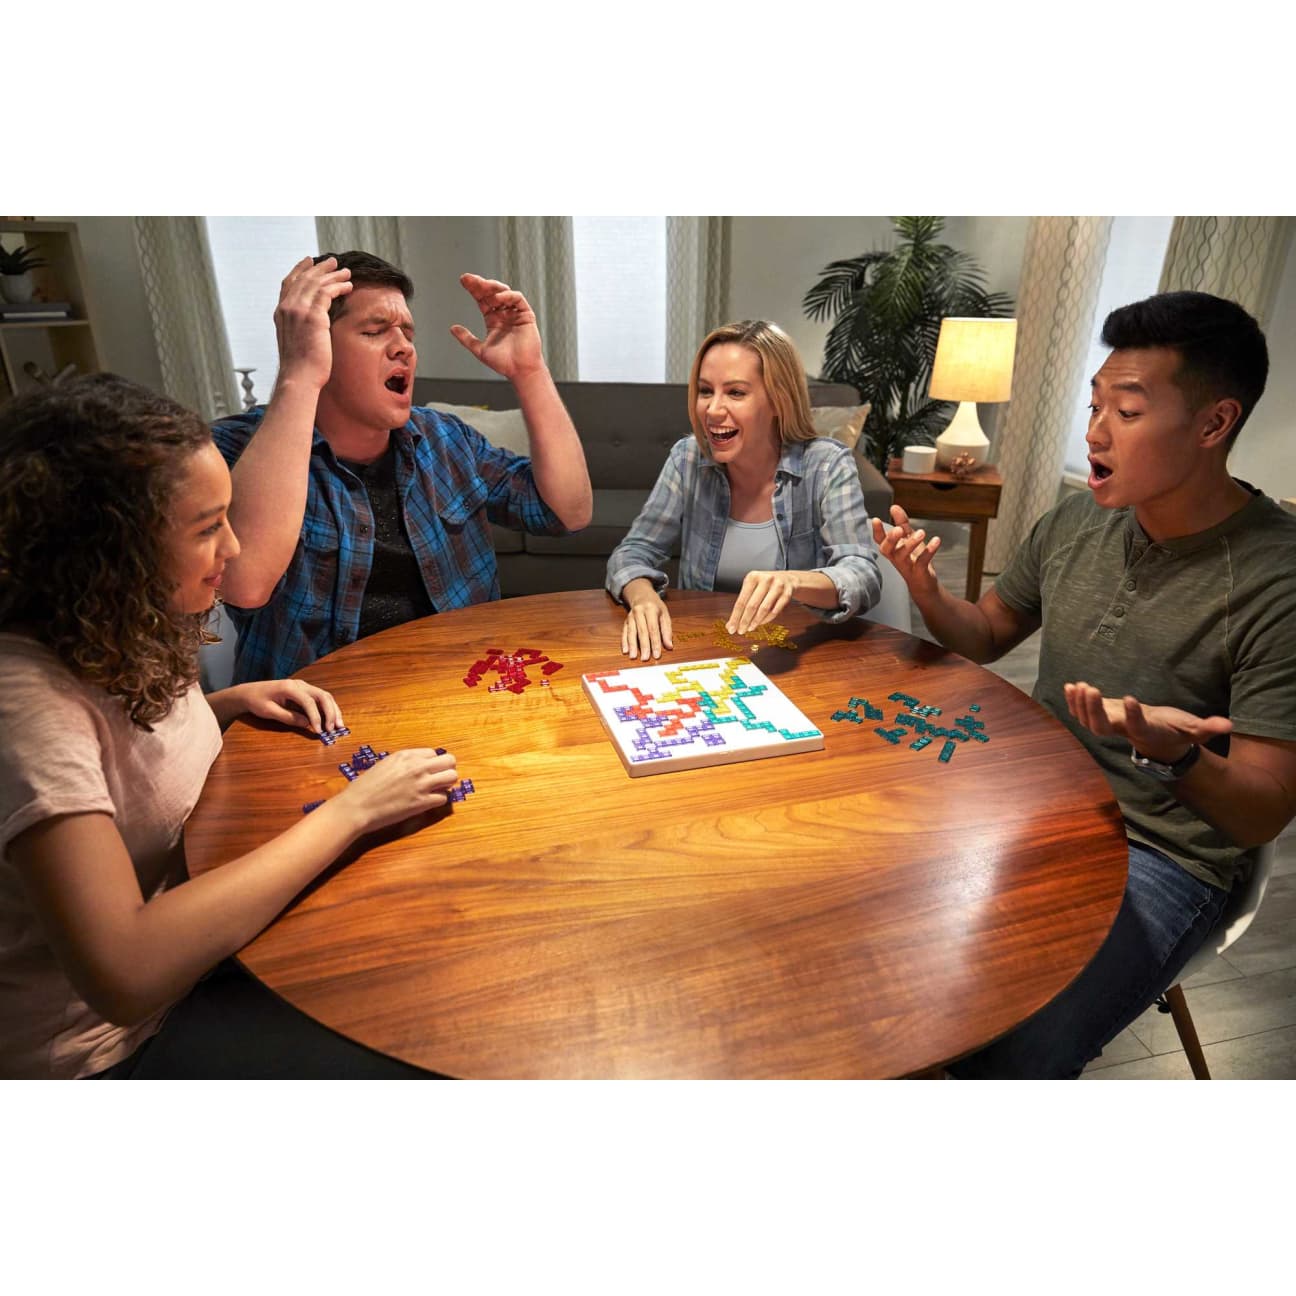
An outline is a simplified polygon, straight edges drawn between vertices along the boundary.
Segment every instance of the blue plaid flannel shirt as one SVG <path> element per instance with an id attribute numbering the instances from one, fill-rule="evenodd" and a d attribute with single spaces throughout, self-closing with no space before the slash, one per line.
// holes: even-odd
<path id="1" fill-rule="evenodd" d="M 852 452 L 847 446 L 828 438 L 785 444 L 775 473 L 774 512 L 783 570 L 819 570 L 831 579 L 840 597 L 837 609 L 808 609 L 828 622 L 841 622 L 869 610 L 881 596 L 881 575 L 866 506 Z M 683 589 L 713 590 L 730 508 L 729 480 L 723 468 L 705 455 L 692 434 L 676 442 L 643 509 L 609 560 L 606 587 L 615 599 L 630 580 L 647 576 L 659 592 L 668 584 L 663 567 L 677 540 L 681 541 L 680 584 Z"/>
<path id="2" fill-rule="evenodd" d="M 433 607 L 440 612 L 501 597 L 489 523 L 535 534 L 567 534 L 567 529 L 538 495 L 529 459 L 498 448 L 457 417 L 415 406 L 406 425 L 391 432 L 396 446 L 396 474 L 409 538 Z M 289 566 L 265 605 L 254 610 L 227 606 L 239 634 L 233 682 L 287 677 L 320 657 L 357 639 L 361 606 L 373 559 L 373 520 L 367 493 L 360 479 L 338 461 L 328 443 L 316 429 L 310 455 L 307 502 L 299 541 Z M 214 441 L 232 468 L 262 421 L 264 406 L 213 424 Z"/>

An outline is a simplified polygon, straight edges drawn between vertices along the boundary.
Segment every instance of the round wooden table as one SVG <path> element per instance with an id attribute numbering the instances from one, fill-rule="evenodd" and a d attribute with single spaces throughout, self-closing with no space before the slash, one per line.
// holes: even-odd
<path id="1" fill-rule="evenodd" d="M 798 648 L 763 647 L 752 659 L 825 734 L 825 750 L 630 779 L 581 686 L 582 673 L 630 666 L 618 649 L 623 613 L 600 591 L 507 600 L 426 618 L 348 646 L 300 673 L 338 696 L 352 734 L 333 747 L 260 721 L 234 723 L 185 835 L 192 875 L 248 851 L 301 818 L 302 804 L 345 788 L 336 765 L 358 747 L 445 746 L 477 791 L 414 832 L 364 843 L 322 876 L 238 957 L 284 999 L 346 1036 L 425 1068 L 459 1077 L 885 1077 L 916 1073 L 974 1050 L 1015 1026 L 1063 989 L 1091 959 L 1114 920 L 1125 884 L 1127 848 L 1118 807 L 1102 774 L 1067 730 L 1021 691 L 961 657 L 876 623 L 829 627 L 797 607 L 781 616 Z M 949 763 L 877 737 L 873 725 L 830 720 L 852 697 L 869 698 L 893 718 L 895 690 L 942 708 L 945 724 L 977 702 L 990 743 L 962 743 Z M 565 666 L 520 694 L 466 687 L 463 676 L 488 649 L 534 648 Z M 672 591 L 669 601 L 677 632 L 709 630 L 665 655 L 678 663 L 716 658 L 709 627 L 732 607 L 732 596 Z"/>

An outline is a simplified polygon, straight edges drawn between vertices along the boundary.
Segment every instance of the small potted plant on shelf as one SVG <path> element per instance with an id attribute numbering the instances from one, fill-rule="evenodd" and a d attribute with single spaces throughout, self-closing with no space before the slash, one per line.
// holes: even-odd
<path id="1" fill-rule="evenodd" d="M 48 265 L 46 260 L 24 245 L 13 249 L 6 249 L 0 245 L 0 297 L 13 305 L 32 301 L 35 286 L 29 271 Z"/>

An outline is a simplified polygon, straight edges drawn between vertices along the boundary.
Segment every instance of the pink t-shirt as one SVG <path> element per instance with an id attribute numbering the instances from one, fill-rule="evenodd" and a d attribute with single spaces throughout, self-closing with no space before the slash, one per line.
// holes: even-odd
<path id="1" fill-rule="evenodd" d="M 132 860 L 146 900 L 183 878 L 182 830 L 222 744 L 217 720 L 196 684 L 148 734 L 131 723 L 120 700 L 78 680 L 49 650 L 29 638 L 0 632 L 0 1077 L 69 1078 L 93 1074 L 124 1058 L 157 1030 L 166 1010 L 128 1029 L 106 1022 L 81 999 L 56 961 L 8 851 L 11 840 L 27 828 L 53 816 L 89 812 L 110 813 Z"/>

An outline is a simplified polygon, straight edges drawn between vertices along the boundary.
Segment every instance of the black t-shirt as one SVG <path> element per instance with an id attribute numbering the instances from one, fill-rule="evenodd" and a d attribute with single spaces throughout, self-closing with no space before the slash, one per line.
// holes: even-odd
<path id="1" fill-rule="evenodd" d="M 366 465 L 345 461 L 345 466 L 359 477 L 367 492 L 374 519 L 373 562 L 361 605 L 358 635 L 360 639 L 408 621 L 432 614 L 435 610 L 428 595 L 404 525 L 395 472 L 396 444 L 391 439 L 381 457 Z"/>

